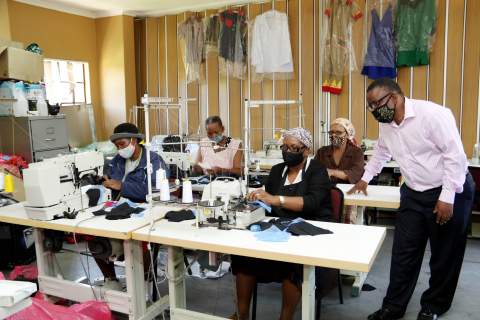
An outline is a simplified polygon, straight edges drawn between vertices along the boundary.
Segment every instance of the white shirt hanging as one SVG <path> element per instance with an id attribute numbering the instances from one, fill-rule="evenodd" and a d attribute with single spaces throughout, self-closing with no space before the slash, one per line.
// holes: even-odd
<path id="1" fill-rule="evenodd" d="M 252 32 L 251 63 L 254 68 L 256 73 L 294 73 L 288 22 L 288 18 L 285 13 L 274 10 L 270 10 L 256 17 Z"/>

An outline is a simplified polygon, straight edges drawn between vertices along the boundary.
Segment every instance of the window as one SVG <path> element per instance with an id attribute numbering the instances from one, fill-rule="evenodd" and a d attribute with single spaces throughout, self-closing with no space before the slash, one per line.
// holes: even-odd
<path id="1" fill-rule="evenodd" d="M 89 67 L 88 63 L 83 62 L 60 60 L 45 59 L 44 63 L 45 81 L 46 93 L 49 103 L 74 104 L 91 104 L 90 82 L 89 71 Z"/>

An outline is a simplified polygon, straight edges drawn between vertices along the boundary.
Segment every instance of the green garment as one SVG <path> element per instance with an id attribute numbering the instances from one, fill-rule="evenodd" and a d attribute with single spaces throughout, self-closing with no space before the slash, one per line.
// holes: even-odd
<path id="1" fill-rule="evenodd" d="M 408 66 L 429 65 L 429 52 L 431 45 L 432 37 L 435 32 L 436 22 L 436 0 L 398 0 L 397 15 L 395 29 L 397 45 L 397 63 L 397 67 Z"/>

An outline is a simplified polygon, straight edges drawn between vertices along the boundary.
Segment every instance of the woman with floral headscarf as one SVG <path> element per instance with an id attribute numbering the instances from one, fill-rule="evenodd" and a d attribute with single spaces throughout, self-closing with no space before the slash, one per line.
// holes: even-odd
<path id="1" fill-rule="evenodd" d="M 355 139 L 355 130 L 352 124 L 348 119 L 342 118 L 337 118 L 331 125 L 329 133 L 330 141 L 330 145 L 320 148 L 317 152 L 315 157 L 322 165 L 326 167 L 331 181 L 334 183 L 349 183 L 354 184 L 360 180 L 364 171 L 364 155 L 362 150 L 357 145 Z M 351 206 L 345 206 L 344 216 L 342 221 L 346 223 L 356 223 L 356 210 Z"/>
<path id="2" fill-rule="evenodd" d="M 315 158 L 326 167 L 332 183 L 349 183 L 353 184 L 359 181 L 363 174 L 364 170 L 364 156 L 363 152 L 357 145 L 355 139 L 355 130 L 352 124 L 348 119 L 342 118 L 337 118 L 331 125 L 329 133 L 330 141 L 330 145 L 320 148 L 317 152 Z"/>
<path id="3" fill-rule="evenodd" d="M 315 220 L 330 221 L 332 215 L 331 200 L 330 196 L 331 186 L 326 170 L 320 163 L 309 156 L 313 145 L 311 134 L 303 128 L 294 128 L 286 131 L 283 135 L 283 143 L 281 147 L 284 162 L 272 167 L 264 190 L 258 189 L 248 195 L 249 200 L 260 200 L 273 208 L 270 216 L 292 219 L 301 218 L 309 220 Z M 244 320 L 249 319 L 249 311 L 252 293 L 257 282 L 282 282 L 282 307 L 280 319 L 285 320 L 293 319 L 296 307 L 301 297 L 302 273 L 302 265 L 276 261 L 237 256 L 232 256 L 232 270 L 236 277 L 237 301 L 238 312 L 235 319 Z"/>

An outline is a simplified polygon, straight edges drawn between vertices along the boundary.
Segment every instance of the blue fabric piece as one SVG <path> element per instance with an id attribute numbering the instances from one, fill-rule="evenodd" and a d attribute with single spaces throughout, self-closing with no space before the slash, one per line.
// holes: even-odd
<path id="1" fill-rule="evenodd" d="M 128 174 L 122 184 L 121 192 L 121 196 L 136 201 L 146 201 L 146 196 L 148 192 L 146 168 L 146 149 L 143 147 L 141 159 L 139 165 L 133 171 Z M 126 160 L 117 154 L 112 160 L 106 169 L 107 175 L 112 179 L 122 181 L 125 171 L 125 166 Z M 155 186 L 156 182 L 156 176 L 155 172 L 160 168 L 165 169 L 168 179 L 169 175 L 169 170 L 163 159 L 157 154 L 153 152 L 150 152 L 152 167 L 152 186 Z"/>
<path id="2" fill-rule="evenodd" d="M 255 232 L 254 235 L 257 240 L 269 242 L 287 242 L 291 236 L 289 232 L 281 231 L 277 226 L 273 226 L 261 232 Z"/>
<path id="3" fill-rule="evenodd" d="M 372 79 L 377 79 L 383 77 L 396 78 L 396 56 L 395 41 L 393 27 L 393 16 L 392 7 L 390 4 L 381 21 L 376 9 L 371 10 L 372 20 L 372 26 L 366 54 L 364 60 L 364 66 L 362 70 L 362 74 L 367 76 Z"/>
<path id="4" fill-rule="evenodd" d="M 395 78 L 397 74 L 396 68 L 385 67 L 369 66 L 364 66 L 362 70 L 361 74 L 366 75 L 371 79 L 375 79 L 374 80 L 387 77 L 388 78 Z"/>
<path id="5" fill-rule="evenodd" d="M 262 201 L 258 200 L 257 200 L 253 203 L 258 205 L 265 209 L 268 213 L 271 213 L 272 209 L 271 206 L 268 205 Z"/>

